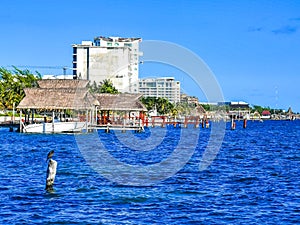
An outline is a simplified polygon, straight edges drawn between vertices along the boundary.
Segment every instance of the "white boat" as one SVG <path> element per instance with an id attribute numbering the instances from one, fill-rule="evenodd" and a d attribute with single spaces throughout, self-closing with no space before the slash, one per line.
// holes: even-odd
<path id="1" fill-rule="evenodd" d="M 88 124 L 85 122 L 56 122 L 54 123 L 42 123 L 30 124 L 26 125 L 22 124 L 22 131 L 25 133 L 70 133 L 81 132 L 86 129 L 89 124 Z"/>

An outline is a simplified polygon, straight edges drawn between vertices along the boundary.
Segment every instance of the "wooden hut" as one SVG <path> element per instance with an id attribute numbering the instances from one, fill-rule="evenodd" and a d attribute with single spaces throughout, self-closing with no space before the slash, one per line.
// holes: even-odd
<path id="1" fill-rule="evenodd" d="M 48 80 L 42 80 L 38 81 L 39 88 L 29 88 L 25 89 L 25 97 L 16 108 L 20 110 L 20 115 L 25 112 L 25 121 L 20 120 L 20 130 L 29 133 L 34 132 L 38 133 L 61 132 L 75 132 L 80 131 L 86 128 L 87 130 L 88 123 L 92 123 L 93 113 L 95 109 L 99 104 L 98 100 L 89 92 L 87 87 L 88 81 L 86 80 L 76 80 L 50 79 Z M 44 119 L 40 124 L 34 116 L 35 112 L 38 112 L 44 114 Z M 71 118 L 66 118 L 66 110 L 72 110 L 73 114 L 75 111 L 77 115 L 73 115 Z M 48 113 L 51 113 L 51 119 L 47 120 Z"/>
<path id="2" fill-rule="evenodd" d="M 101 94 L 96 94 L 95 96 L 99 103 L 99 105 L 97 108 L 97 122 L 98 126 L 106 126 L 108 123 L 112 128 L 115 127 L 121 126 L 124 127 L 137 127 L 142 128 L 144 125 L 144 115 L 147 110 L 140 100 L 143 94 L 131 94 L 127 93 L 117 94 L 111 94 L 103 93 Z"/>

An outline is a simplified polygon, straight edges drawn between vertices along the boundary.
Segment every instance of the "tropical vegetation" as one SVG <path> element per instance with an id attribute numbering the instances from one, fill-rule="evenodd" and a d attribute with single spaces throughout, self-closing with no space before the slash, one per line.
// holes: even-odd
<path id="1" fill-rule="evenodd" d="M 95 81 L 91 84 L 89 84 L 89 88 L 92 93 L 105 93 L 118 94 L 119 92 L 114 86 L 111 80 L 107 79 L 104 80 L 98 84 Z"/>
<path id="2" fill-rule="evenodd" d="M 42 78 L 41 74 L 37 72 L 34 74 L 28 70 L 27 69 L 23 70 L 21 70 L 13 66 L 13 70 L 9 70 L 5 68 L 1 67 L 0 70 L 0 108 L 4 111 L 13 109 L 13 105 L 18 105 L 25 95 L 24 90 L 24 88 L 36 87 L 38 86 L 37 81 Z"/>
<path id="3" fill-rule="evenodd" d="M 178 112 L 174 104 L 171 103 L 168 99 L 159 97 L 158 98 L 154 97 L 143 97 L 140 101 L 144 104 L 148 111 L 154 110 L 156 109 L 158 114 L 163 115 L 168 115 L 173 116 L 177 115 Z"/>
<path id="4" fill-rule="evenodd" d="M 276 109 L 268 107 L 264 107 L 256 105 L 252 105 L 254 106 L 251 109 L 251 111 L 252 113 L 257 112 L 261 114 L 262 114 L 262 112 L 266 110 L 275 114 L 275 113 L 278 114 L 284 113 L 284 110 L 282 109 Z"/>

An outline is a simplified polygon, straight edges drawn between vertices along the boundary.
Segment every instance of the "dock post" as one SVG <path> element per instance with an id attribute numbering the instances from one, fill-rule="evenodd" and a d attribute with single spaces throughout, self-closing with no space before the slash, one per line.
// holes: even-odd
<path id="1" fill-rule="evenodd" d="M 124 117 L 123 122 L 123 126 L 122 133 L 125 133 L 126 131 L 125 127 L 126 129 L 126 122 Z"/>
<path id="2" fill-rule="evenodd" d="M 243 128 L 246 128 L 247 126 L 247 119 L 244 119 L 243 124 Z"/>
<path id="3" fill-rule="evenodd" d="M 88 132 L 88 124 L 89 116 L 89 112 L 90 111 L 86 110 L 86 119 L 85 124 L 86 128 L 86 132 Z"/>
<path id="4" fill-rule="evenodd" d="M 23 132 L 22 127 L 22 111 L 20 108 L 20 115 L 19 124 L 19 128 L 20 132 Z"/>
<path id="5" fill-rule="evenodd" d="M 187 128 L 188 121 L 187 117 L 185 117 L 184 122 L 184 128 Z"/>
<path id="6" fill-rule="evenodd" d="M 161 126 L 163 129 L 166 125 L 166 120 L 165 122 L 166 117 L 164 115 L 162 118 L 163 120 Z"/>
<path id="7" fill-rule="evenodd" d="M 110 133 L 110 128 L 111 124 L 109 123 L 107 123 L 107 128 L 105 130 L 106 133 Z"/>
<path id="8" fill-rule="evenodd" d="M 206 128 L 209 128 L 209 120 L 206 120 Z"/>
<path id="9" fill-rule="evenodd" d="M 106 129 L 105 128 L 105 133 L 110 133 L 110 130 L 108 125 Z"/>
<path id="10" fill-rule="evenodd" d="M 143 131 L 142 130 L 144 129 L 144 122 L 141 118 L 139 121 L 139 127 L 138 131 L 139 133 Z"/>
<path id="11" fill-rule="evenodd" d="M 199 128 L 199 117 L 196 118 L 195 126 L 193 127 L 198 128 Z"/>
<path id="12" fill-rule="evenodd" d="M 165 120 L 163 119 L 161 126 L 163 128 L 164 128 L 166 124 L 165 125 Z"/>
<path id="13" fill-rule="evenodd" d="M 52 133 L 54 133 L 54 122 L 55 114 L 53 110 L 52 115 Z"/>
<path id="14" fill-rule="evenodd" d="M 49 191 L 49 190 L 53 190 L 53 186 L 56 174 L 57 164 L 56 160 L 50 159 L 48 163 L 47 174 L 46 183 L 46 187 L 45 189 Z"/>
<path id="15" fill-rule="evenodd" d="M 231 126 L 231 130 L 235 130 L 236 126 L 236 124 L 232 116 Z"/>
<path id="16" fill-rule="evenodd" d="M 34 121 L 34 109 L 30 109 L 31 113 L 31 122 L 33 125 Z"/>
<path id="17" fill-rule="evenodd" d="M 146 117 L 146 127 L 148 127 L 148 117 Z"/>

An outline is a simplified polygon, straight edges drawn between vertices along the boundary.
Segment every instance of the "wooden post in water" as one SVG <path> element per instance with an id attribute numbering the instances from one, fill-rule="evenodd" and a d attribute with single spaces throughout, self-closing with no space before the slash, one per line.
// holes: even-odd
<path id="1" fill-rule="evenodd" d="M 48 163 L 47 173 L 46 184 L 46 188 L 44 189 L 49 190 L 53 190 L 53 186 L 56 174 L 57 162 L 55 160 L 51 159 L 50 159 Z"/>
<path id="2" fill-rule="evenodd" d="M 197 117 L 195 123 L 194 127 L 197 128 L 199 128 L 199 117 Z"/>
<path id="3" fill-rule="evenodd" d="M 247 126 L 247 119 L 244 119 L 243 122 L 243 128 L 246 128 Z"/>
<path id="4" fill-rule="evenodd" d="M 205 122 L 205 127 L 208 128 L 209 128 L 209 124 L 210 126 L 208 118 Z"/>
<path id="5" fill-rule="evenodd" d="M 19 128 L 20 132 L 23 132 L 22 127 L 22 111 L 20 108 L 20 115 L 19 124 Z"/>
<path id="6" fill-rule="evenodd" d="M 55 113 L 53 109 L 52 114 L 52 132 L 53 134 L 55 130 L 54 129 L 54 123 Z"/>
<path id="7" fill-rule="evenodd" d="M 188 124 L 188 120 L 187 116 L 185 116 L 184 123 L 184 128 L 187 128 Z"/>
<path id="8" fill-rule="evenodd" d="M 236 126 L 236 124 L 232 116 L 231 125 L 231 130 L 235 130 Z"/>
<path id="9" fill-rule="evenodd" d="M 165 123 L 165 116 L 162 117 L 163 120 L 161 126 L 163 128 L 164 128 L 166 124 Z"/>

